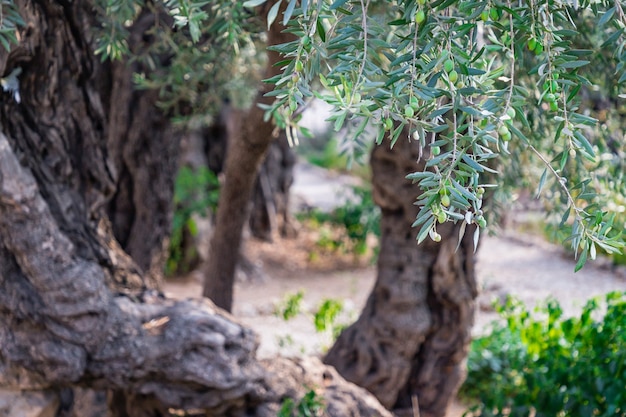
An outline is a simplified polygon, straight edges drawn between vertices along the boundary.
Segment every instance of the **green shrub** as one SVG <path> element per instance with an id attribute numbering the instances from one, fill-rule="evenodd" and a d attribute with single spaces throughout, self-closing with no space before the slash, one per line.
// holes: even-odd
<path id="1" fill-rule="evenodd" d="M 310 220 L 319 225 L 328 224 L 339 227 L 345 231 L 345 236 L 336 237 L 329 233 L 322 232 L 318 242 L 318 246 L 332 250 L 342 249 L 351 251 L 357 255 L 364 255 L 367 250 L 367 238 L 369 234 L 380 237 L 380 211 L 373 201 L 371 190 L 366 187 L 352 187 L 353 198 L 348 198 L 346 202 L 329 213 L 316 209 L 299 216 L 299 220 Z"/>
<path id="2" fill-rule="evenodd" d="M 339 333 L 347 326 L 337 323 L 337 319 L 339 315 L 343 310 L 343 304 L 340 300 L 332 299 L 325 299 L 322 303 L 317 311 L 314 315 L 314 322 L 317 333 L 325 333 L 329 335 L 329 339 L 333 341 L 339 336 Z"/>
<path id="3" fill-rule="evenodd" d="M 511 300 L 498 310 L 507 323 L 494 323 L 492 333 L 473 341 L 468 359 L 468 376 L 460 394 L 471 401 L 479 401 L 471 410 L 483 416 L 527 416 L 533 413 L 538 417 L 547 416 L 579 417 L 592 416 L 626 416 L 626 293 L 613 292 L 606 295 L 603 302 L 593 298 L 586 304 L 579 317 L 565 318 L 557 301 L 550 301 L 534 315 L 530 314 L 521 303 Z"/>
<path id="4" fill-rule="evenodd" d="M 281 408 L 276 417 L 315 417 L 322 416 L 325 408 L 321 398 L 317 394 L 314 390 L 310 389 L 299 402 L 297 402 L 290 398 L 283 401 Z"/>
<path id="5" fill-rule="evenodd" d="M 185 245 L 185 237 L 195 237 L 198 231 L 193 216 L 197 215 L 204 216 L 215 211 L 219 198 L 219 182 L 215 174 L 205 167 L 195 170 L 185 166 L 177 172 L 174 187 L 174 211 L 170 238 L 169 253 L 165 271 L 166 275 L 189 272 L 192 266 L 193 259 L 198 257 L 194 245 Z"/>
<path id="6" fill-rule="evenodd" d="M 304 295 L 303 291 L 299 291 L 294 294 L 290 294 L 286 295 L 285 299 L 280 304 L 275 307 L 275 315 L 283 318 L 283 320 L 287 321 L 295 317 L 301 313 L 301 306 Z"/>

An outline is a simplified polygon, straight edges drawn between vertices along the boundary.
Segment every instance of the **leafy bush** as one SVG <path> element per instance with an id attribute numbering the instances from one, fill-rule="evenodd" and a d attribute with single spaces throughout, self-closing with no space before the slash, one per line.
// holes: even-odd
<path id="1" fill-rule="evenodd" d="M 303 291 L 300 291 L 294 294 L 288 294 L 283 301 L 283 302 L 276 306 L 275 311 L 275 315 L 283 318 L 283 320 L 287 321 L 295 317 L 301 313 L 301 306 L 304 295 Z"/>
<path id="2" fill-rule="evenodd" d="M 339 335 L 339 333 L 347 326 L 337 323 L 337 319 L 339 315 L 343 310 L 343 304 L 341 301 L 334 299 L 324 299 L 318 310 L 314 315 L 314 323 L 317 332 L 329 334 L 329 339 L 334 341 Z"/>
<path id="3" fill-rule="evenodd" d="M 507 323 L 503 324 L 494 323 L 492 333 L 473 341 L 468 359 L 468 376 L 460 394 L 468 399 L 480 401 L 471 410 L 480 412 L 480 416 L 527 416 L 533 413 L 538 417 L 545 416 L 581 417 L 586 416 L 626 416 L 626 293 L 613 292 L 606 295 L 603 302 L 596 298 L 586 304 L 579 317 L 566 318 L 562 316 L 562 309 L 556 301 L 550 301 L 533 316 L 528 311 L 521 303 L 511 300 L 498 310 Z"/>
<path id="4" fill-rule="evenodd" d="M 353 198 L 349 198 L 346 202 L 329 213 L 319 210 L 315 210 L 299 216 L 299 220 L 310 220 L 318 224 L 327 224 L 339 227 L 346 232 L 344 236 L 333 236 L 332 233 L 322 231 L 318 244 L 321 247 L 332 250 L 343 249 L 359 255 L 365 254 L 367 250 L 367 238 L 369 234 L 380 237 L 380 209 L 374 204 L 370 188 L 356 186 L 352 188 Z"/>
<path id="5" fill-rule="evenodd" d="M 194 245 L 185 245 L 185 239 L 192 238 L 197 235 L 197 226 L 193 215 L 205 216 L 216 209 L 219 197 L 219 182 L 215 174 L 205 167 L 194 170 L 185 166 L 178 171 L 174 186 L 174 210 L 169 249 L 169 255 L 166 265 L 166 275 L 172 275 L 176 273 L 184 273 L 190 270 L 194 259 L 197 255 Z"/>
<path id="6" fill-rule="evenodd" d="M 339 322 L 340 316 L 344 311 L 344 305 L 341 300 L 328 298 L 323 299 L 316 311 L 309 313 L 303 311 L 302 304 L 304 296 L 304 292 L 300 291 L 296 293 L 287 294 L 283 300 L 275 306 L 274 314 L 286 321 L 290 320 L 301 314 L 304 314 L 312 319 L 316 332 L 324 335 L 326 340 L 325 343 L 332 344 L 347 325 L 345 322 Z M 282 346 L 293 345 L 294 342 L 290 335 L 279 337 L 278 343 Z M 325 344 L 322 349 L 328 349 Z"/>
<path id="7" fill-rule="evenodd" d="M 293 399 L 289 398 L 283 401 L 281 408 L 278 413 L 277 417 L 313 417 L 322 416 L 324 411 L 324 405 L 321 399 L 314 390 L 309 390 L 300 401 L 296 403 Z"/>

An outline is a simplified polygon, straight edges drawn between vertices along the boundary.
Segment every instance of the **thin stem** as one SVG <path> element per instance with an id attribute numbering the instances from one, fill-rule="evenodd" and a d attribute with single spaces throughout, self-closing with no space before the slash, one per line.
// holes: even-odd
<path id="1" fill-rule="evenodd" d="M 573 197 L 566 186 L 564 180 L 565 178 L 559 175 L 559 173 L 555 170 L 547 159 L 532 145 L 528 144 L 529 147 L 545 165 L 551 172 L 555 177 L 566 195 L 569 203 L 576 212 L 577 214 L 583 212 L 583 210 L 577 206 Z"/>
<path id="2" fill-rule="evenodd" d="M 368 38 L 367 29 L 368 31 L 367 22 L 367 12 L 369 5 L 370 0 L 365 3 L 363 0 L 360 1 L 361 6 L 362 16 L 363 24 L 362 22 L 363 36 L 363 55 L 357 76 L 355 86 L 353 87 L 353 91 L 357 91 L 363 75 L 365 66 L 367 61 L 368 47 Z M 353 93 L 350 99 L 350 104 L 351 106 L 354 97 Z"/>

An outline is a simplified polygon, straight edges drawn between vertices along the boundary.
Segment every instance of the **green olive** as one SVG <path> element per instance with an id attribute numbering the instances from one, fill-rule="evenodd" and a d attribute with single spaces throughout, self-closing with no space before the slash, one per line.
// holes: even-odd
<path id="1" fill-rule="evenodd" d="M 441 148 L 438 146 L 432 146 L 431 149 L 431 154 L 434 156 L 436 156 L 440 154 L 441 152 Z"/>
<path id="2" fill-rule="evenodd" d="M 411 118 L 413 117 L 415 113 L 413 107 L 409 106 L 411 105 L 406 105 L 404 108 L 404 114 L 406 118 Z"/>
<path id="3" fill-rule="evenodd" d="M 450 197 L 446 194 L 446 195 L 441 196 L 441 204 L 445 207 L 449 207 L 451 203 Z"/>
<path id="4" fill-rule="evenodd" d="M 444 63 L 444 69 L 446 73 L 450 73 L 454 68 L 454 61 L 451 59 L 447 59 Z"/>
<path id="5" fill-rule="evenodd" d="M 557 81 L 553 80 L 550 82 L 550 88 L 551 92 L 558 92 L 559 90 L 559 86 Z"/>
<path id="6" fill-rule="evenodd" d="M 426 16 L 424 11 L 422 10 L 420 10 L 416 12 L 415 17 L 415 21 L 418 25 L 422 23 L 426 20 Z"/>
<path id="7" fill-rule="evenodd" d="M 537 46 L 537 42 L 535 38 L 530 38 L 528 41 L 527 45 L 529 50 L 534 52 Z"/>
<path id="8" fill-rule="evenodd" d="M 440 242 L 441 240 L 441 235 L 439 233 L 435 232 L 432 235 L 432 240 L 435 242 Z"/>
<path id="9" fill-rule="evenodd" d="M 483 216 L 479 216 L 475 218 L 476 223 L 477 223 L 480 228 L 485 228 L 487 224 L 486 220 Z"/>
<path id="10" fill-rule="evenodd" d="M 456 83 L 458 79 L 458 73 L 456 70 L 452 70 L 448 75 L 449 81 L 452 83 Z"/>
<path id="11" fill-rule="evenodd" d="M 388 131 L 392 129 L 393 127 L 393 122 L 391 118 L 386 118 L 384 122 L 384 129 Z"/>
<path id="12" fill-rule="evenodd" d="M 514 119 L 516 115 L 516 112 L 514 108 L 510 107 L 509 107 L 506 112 L 507 115 L 512 119 Z"/>
<path id="13" fill-rule="evenodd" d="M 295 71 L 299 72 L 303 71 L 303 65 L 302 61 L 298 60 L 295 63 Z"/>
<path id="14" fill-rule="evenodd" d="M 441 224 L 443 224 L 447 219 L 447 215 L 443 212 L 439 212 L 437 215 L 437 221 Z"/>
<path id="15" fill-rule="evenodd" d="M 544 96 L 545 101 L 550 102 L 555 102 L 556 100 L 556 98 L 555 94 L 551 93 L 549 93 Z"/>
<path id="16" fill-rule="evenodd" d="M 555 101 L 553 101 L 549 104 L 551 112 L 552 111 L 558 111 L 558 103 Z"/>

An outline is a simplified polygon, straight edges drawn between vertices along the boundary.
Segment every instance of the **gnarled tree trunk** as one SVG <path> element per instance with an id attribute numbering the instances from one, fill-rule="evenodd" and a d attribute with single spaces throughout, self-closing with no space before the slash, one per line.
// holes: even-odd
<path id="1" fill-rule="evenodd" d="M 20 30 L 20 43 L 9 56 L 0 48 L 0 74 L 6 75 L 19 65 L 23 70 L 20 79 L 21 103 L 3 93 L 0 114 L 0 387 L 15 389 L 59 389 L 66 386 L 108 390 L 111 416 L 170 416 L 175 410 L 202 409 L 207 416 L 274 416 L 284 399 L 302 396 L 305 384 L 318 387 L 331 415 L 388 415 L 374 399 L 319 364 L 276 361 L 269 364 L 256 361 L 257 336 L 207 300 L 175 302 L 164 298 L 156 289 L 157 282 L 141 271 L 158 263 L 158 251 L 167 226 L 170 188 L 167 176 L 176 152 L 158 154 L 152 146 L 175 149 L 166 133 L 169 125 L 158 117 L 144 118 L 154 97 L 150 92 L 128 94 L 130 71 L 121 64 L 102 64 L 94 54 L 94 4 L 89 1 L 20 0 L 16 2 L 26 26 Z M 130 32 L 144 39 L 140 22 Z M 113 236 L 116 228 L 124 247 Z M 139 261 L 140 265 L 124 250 L 125 246 Z M 143 211 L 141 204 L 157 213 Z M 138 234 L 151 226 L 145 236 Z M 123 236 L 128 226 L 133 231 Z M 146 140 L 156 138 L 156 145 Z"/>
<path id="2" fill-rule="evenodd" d="M 372 153 L 373 189 L 375 201 L 382 209 L 381 238 L 377 282 L 358 321 L 344 331 L 326 356 L 325 362 L 334 366 L 347 379 L 369 390 L 389 409 L 411 416 L 416 399 L 423 417 L 443 417 L 450 400 L 456 392 L 463 376 L 463 361 L 466 356 L 474 314 L 474 301 L 477 295 L 475 278 L 473 247 L 471 237 L 473 230 L 468 231 L 457 252 L 458 228 L 450 224 L 440 225 L 437 231 L 443 236 L 440 244 L 427 239 L 418 247 L 415 240 L 418 229 L 412 228 L 418 209 L 413 203 L 416 199 L 416 187 L 403 177 L 424 167 L 416 163 L 418 156 L 417 142 L 398 141 L 392 150 L 387 145 L 377 146 Z"/>

